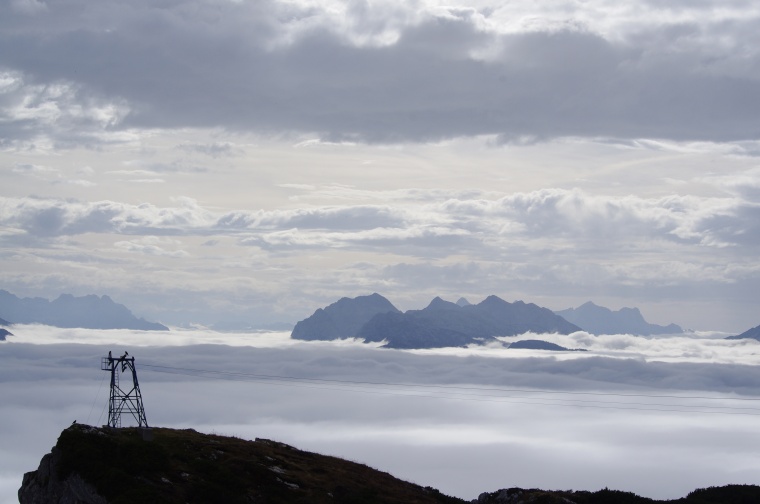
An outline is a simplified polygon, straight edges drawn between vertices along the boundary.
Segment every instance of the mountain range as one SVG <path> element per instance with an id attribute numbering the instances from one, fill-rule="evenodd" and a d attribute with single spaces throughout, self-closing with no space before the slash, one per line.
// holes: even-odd
<path id="1" fill-rule="evenodd" d="M 166 326 L 135 317 L 129 309 L 123 305 L 116 303 L 109 297 L 105 295 L 101 296 L 91 295 L 79 297 L 64 293 L 52 301 L 42 298 L 20 298 L 4 290 L 0 290 L 0 317 L 15 324 L 42 324 L 65 328 L 120 329 L 151 330 L 169 330 Z"/>
<path id="2" fill-rule="evenodd" d="M 664 326 L 648 323 L 637 308 L 622 308 L 616 311 L 597 305 L 590 301 L 576 308 L 571 308 L 554 312 L 558 315 L 581 328 L 585 331 L 595 335 L 628 334 L 643 336 L 662 334 L 675 334 L 685 332 L 682 328 L 674 323 Z"/>
<path id="3" fill-rule="evenodd" d="M 435 348 L 487 343 L 500 336 L 515 336 L 528 332 L 569 334 L 581 329 L 547 309 L 520 301 L 509 303 L 493 295 L 474 305 L 462 300 L 457 303 L 445 301 L 439 297 L 434 298 L 425 309 L 401 312 L 384 297 L 376 293 L 371 295 L 354 298 L 343 298 L 327 307 L 316 310 L 313 315 L 297 323 L 291 335 L 293 339 L 312 340 L 328 340 L 355 337 L 371 342 L 384 342 L 384 346 L 390 348 Z"/>
<path id="4" fill-rule="evenodd" d="M 19 504 L 53 503 L 108 504 L 159 502 L 169 504 L 242 503 L 379 504 L 468 504 L 463 499 L 446 495 L 434 488 L 404 481 L 389 474 L 356 462 L 300 450 L 287 444 L 265 439 L 250 440 L 199 433 L 192 429 L 153 428 L 148 432 L 132 428 L 99 428 L 75 423 L 62 432 L 51 452 L 43 456 L 38 469 L 24 474 L 18 497 Z M 651 504 L 660 503 L 683 504 L 736 504 L 760 502 L 760 487 L 753 485 L 728 485 L 696 490 L 677 500 L 660 501 L 638 496 L 634 493 L 605 489 L 594 491 L 563 491 L 511 488 L 482 493 L 470 504 Z"/>

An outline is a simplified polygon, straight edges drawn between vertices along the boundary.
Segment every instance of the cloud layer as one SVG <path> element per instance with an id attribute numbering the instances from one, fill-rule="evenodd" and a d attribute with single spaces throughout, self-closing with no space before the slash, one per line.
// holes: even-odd
<path id="1" fill-rule="evenodd" d="M 7 138 L 28 139 L 36 130 L 50 133 L 64 140 L 69 127 L 104 129 L 116 127 L 222 127 L 267 133 L 287 131 L 314 133 L 325 139 L 382 142 L 426 141 L 485 134 L 498 135 L 504 143 L 568 136 L 640 137 L 720 141 L 758 138 L 758 27 L 760 13 L 747 2 L 709 2 L 673 7 L 637 1 L 614 6 L 606 2 L 549 2 L 527 8 L 483 1 L 458 7 L 432 2 L 243 2 L 142 2 L 89 4 L 74 0 L 66 2 L 8 2 L 2 8 L 2 56 L 5 124 L 14 125 Z M 87 134 L 69 140 L 85 141 Z"/>
<path id="2" fill-rule="evenodd" d="M 14 496 L 24 471 L 33 469 L 71 420 L 101 425 L 107 398 L 106 374 L 99 370 L 100 356 L 127 350 L 135 356 L 149 423 L 252 438 L 265 437 L 364 462 L 393 474 L 465 498 L 507 486 L 586 489 L 619 488 L 658 498 L 677 498 L 698 487 L 740 482 L 757 484 L 757 460 L 746 440 L 754 430 L 760 386 L 755 342 L 727 341 L 713 337 L 677 338 L 594 337 L 581 333 L 565 337 L 563 344 L 588 347 L 592 352 L 561 354 L 481 348 L 428 352 L 410 352 L 380 349 L 352 342 L 295 342 L 280 334 L 223 334 L 206 331 L 187 331 L 153 335 L 128 331 L 65 330 L 40 326 L 19 326 L 20 337 L 0 345 L 4 365 L 0 371 L 4 426 L 0 488 L 3 498 Z M 233 374 L 205 373 L 196 370 L 214 370 Z"/>

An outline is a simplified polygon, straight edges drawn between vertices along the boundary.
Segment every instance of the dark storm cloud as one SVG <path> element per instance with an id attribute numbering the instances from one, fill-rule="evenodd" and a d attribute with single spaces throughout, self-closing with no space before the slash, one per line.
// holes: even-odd
<path id="1" fill-rule="evenodd" d="M 648 25 L 615 42 L 589 30 L 567 29 L 504 34 L 483 28 L 472 11 L 450 11 L 405 17 L 375 9 L 352 9 L 348 16 L 356 33 L 364 25 L 372 36 L 391 29 L 394 41 L 363 43 L 356 36 L 327 18 L 318 6 L 301 7 L 273 2 L 234 3 L 174 2 L 85 3 L 76 0 L 48 4 L 34 14 L 3 6 L 0 65 L 21 74 L 28 85 L 65 84 L 92 95 L 128 105 L 128 113 L 118 115 L 109 125 L 177 127 L 222 127 L 266 133 L 312 132 L 326 139 L 378 142 L 428 141 L 459 136 L 494 134 L 506 143 L 566 136 L 647 137 L 725 141 L 760 137 L 760 97 L 756 19 Z"/>

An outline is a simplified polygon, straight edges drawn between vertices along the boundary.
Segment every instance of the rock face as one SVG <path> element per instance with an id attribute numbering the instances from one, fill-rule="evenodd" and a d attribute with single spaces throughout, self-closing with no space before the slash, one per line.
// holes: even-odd
<path id="1" fill-rule="evenodd" d="M 488 342 L 499 336 L 512 336 L 528 332 L 569 334 L 580 329 L 547 309 L 521 302 L 509 303 L 495 296 L 490 296 L 477 305 L 452 303 L 437 297 L 424 309 L 401 312 L 379 294 L 351 299 L 344 298 L 298 323 L 293 331 L 292 337 L 298 339 L 331 339 L 351 337 L 359 337 L 368 342 L 385 342 L 385 347 L 410 349 L 421 348 L 455 347 Z"/>
<path id="2" fill-rule="evenodd" d="M 332 457 L 302 451 L 281 443 L 260 439 L 249 441 L 199 433 L 193 430 L 152 429 L 152 441 L 144 441 L 138 429 L 103 429 L 77 424 L 63 431 L 51 453 L 44 456 L 38 470 L 25 474 L 18 495 L 20 504 L 89 504 L 150 503 L 183 504 L 222 503 L 229 504 L 258 503 L 281 504 L 298 502 L 343 504 L 354 503 L 374 503 L 465 504 L 463 500 L 446 496 L 434 489 L 421 487 L 360 464 Z"/>
<path id="3" fill-rule="evenodd" d="M 86 482 L 78 473 L 61 474 L 63 468 L 61 464 L 62 452 L 57 446 L 52 449 L 50 453 L 43 456 L 37 470 L 24 474 L 22 485 L 18 492 L 19 502 L 29 504 L 46 504 L 50 503 L 65 504 L 107 504 L 107 500 L 100 496 L 93 486 Z"/>
<path id="4" fill-rule="evenodd" d="M 36 323 L 65 328 L 118 329 L 157 330 L 168 330 L 167 326 L 157 323 L 149 322 L 135 316 L 123 305 L 116 303 L 108 296 L 99 297 L 94 295 L 76 297 L 69 294 L 63 294 L 52 302 L 42 298 L 19 298 L 4 290 L 0 290 L 0 316 L 18 324 Z"/>
<path id="5" fill-rule="evenodd" d="M 760 325 L 750 329 L 738 335 L 732 336 L 725 338 L 731 340 L 742 339 L 751 339 L 760 340 Z"/>
<path id="6" fill-rule="evenodd" d="M 577 308 L 569 308 L 555 313 L 590 333 L 595 334 L 628 334 L 646 336 L 658 334 L 675 334 L 684 332 L 682 328 L 675 324 L 663 326 L 646 322 L 638 308 L 625 308 L 615 311 L 597 305 L 590 301 Z"/>
<path id="7" fill-rule="evenodd" d="M 375 293 L 370 295 L 353 298 L 343 298 L 325 308 L 316 310 L 314 314 L 296 324 L 291 334 L 291 338 L 303 340 L 330 340 L 356 337 L 361 327 L 376 315 L 384 313 L 399 313 L 399 310 L 381 295 Z"/>

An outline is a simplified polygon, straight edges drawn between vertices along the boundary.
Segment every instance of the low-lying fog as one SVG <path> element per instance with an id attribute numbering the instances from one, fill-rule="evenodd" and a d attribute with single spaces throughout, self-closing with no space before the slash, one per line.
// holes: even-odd
<path id="1" fill-rule="evenodd" d="M 107 373 L 100 370 L 100 357 L 128 352 L 135 357 L 148 421 L 153 426 L 187 428 L 248 438 L 267 437 L 305 449 L 349 458 L 458 497 L 473 499 L 481 492 L 510 486 L 595 490 L 606 487 L 630 491 L 653 498 L 676 498 L 698 487 L 736 483 L 760 484 L 757 423 L 760 410 L 760 341 L 723 339 L 724 334 L 709 333 L 659 337 L 570 335 L 528 335 L 504 340 L 540 339 L 587 352 L 557 352 L 507 349 L 500 346 L 409 351 L 389 350 L 351 340 L 332 342 L 293 342 L 286 333 L 222 333 L 205 330 L 174 330 L 167 332 L 100 331 L 30 325 L 12 327 L 14 335 L 0 345 L 0 411 L 4 420 L 0 450 L 0 502 L 15 502 L 23 472 L 33 470 L 64 428 L 74 421 L 103 425 L 108 394 Z"/>

